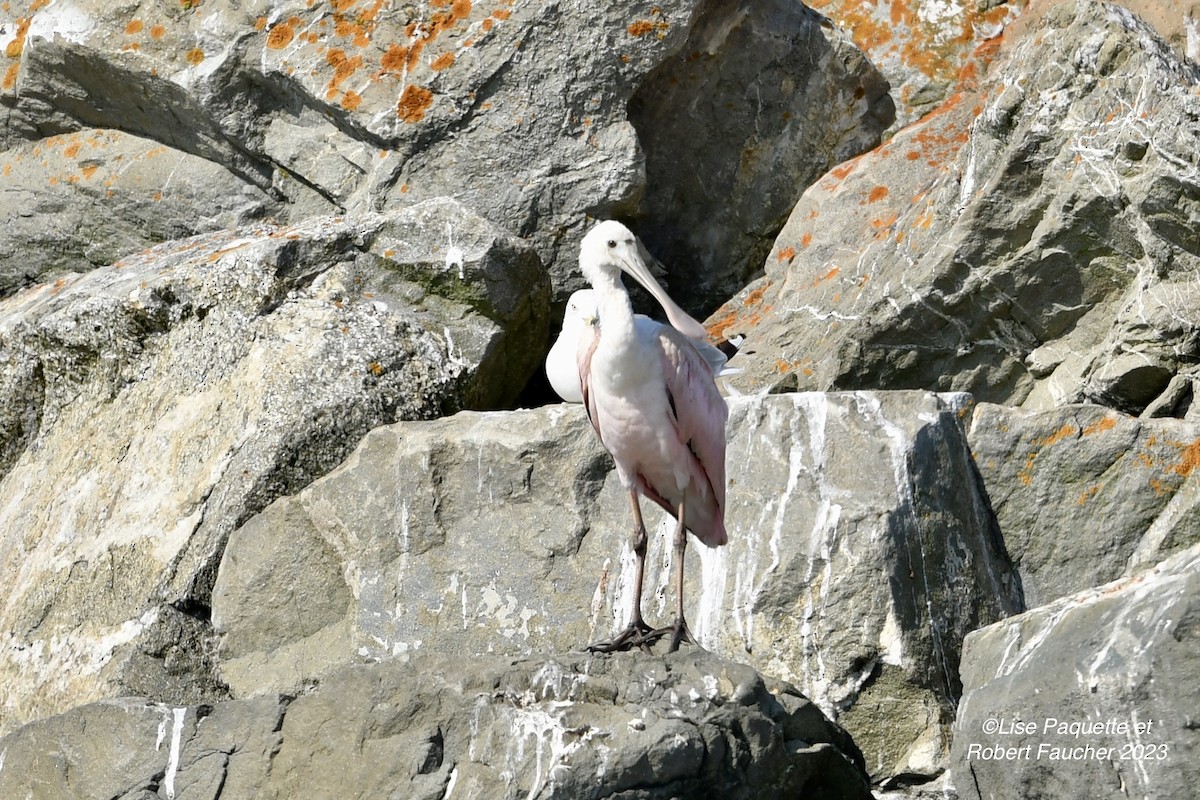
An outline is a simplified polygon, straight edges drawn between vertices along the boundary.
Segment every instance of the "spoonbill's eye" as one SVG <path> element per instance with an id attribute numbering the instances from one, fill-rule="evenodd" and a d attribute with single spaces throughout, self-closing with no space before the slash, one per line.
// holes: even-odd
<path id="1" fill-rule="evenodd" d="M 610 248 L 615 248 L 617 244 L 618 243 L 614 240 L 608 240 L 606 245 Z"/>

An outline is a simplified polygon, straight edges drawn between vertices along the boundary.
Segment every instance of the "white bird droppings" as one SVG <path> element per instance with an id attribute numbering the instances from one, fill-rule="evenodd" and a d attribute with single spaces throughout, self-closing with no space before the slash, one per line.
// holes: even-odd
<path id="1" fill-rule="evenodd" d="M 164 786 L 168 800 L 174 800 L 176 795 L 174 783 L 179 764 L 183 723 L 187 712 L 187 707 L 173 708 L 173 718 L 172 737 L 167 767 L 164 780 Z"/>

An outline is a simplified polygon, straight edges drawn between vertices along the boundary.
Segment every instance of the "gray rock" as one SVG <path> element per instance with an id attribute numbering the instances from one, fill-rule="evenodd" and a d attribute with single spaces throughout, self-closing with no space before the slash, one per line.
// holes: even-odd
<path id="1" fill-rule="evenodd" d="M 867 113 L 882 83 L 850 43 L 826 42 L 811 16 L 776 13 L 762 19 L 725 0 L 673 0 L 556 4 L 441 2 L 415 5 L 315 4 L 297 0 L 267 4 L 212 0 L 180 6 L 139 8 L 82 0 L 33 8 L 9 48 L 21 58 L 10 66 L 0 97 L 9 110 L 2 140 L 9 148 L 51 134 L 98 128 L 119 129 L 216 164 L 246 186 L 281 197 L 289 221 L 338 212 L 355 214 L 451 195 L 513 232 L 530 237 L 560 290 L 579 285 L 573 261 L 588 215 L 631 214 L 652 175 L 682 178 L 694 167 L 728 175 L 729 100 L 739 107 L 733 123 L 757 118 L 756 97 L 770 103 L 770 117 L 745 144 L 764 157 L 736 162 L 743 199 L 759 189 L 775 196 L 761 211 L 745 200 L 724 249 L 744 277 L 756 270 L 795 193 L 797 175 L 817 175 L 858 146 L 870 146 L 886 124 Z M 711 71 L 703 84 L 672 87 L 660 67 L 686 47 L 702 47 Z M 636 90 L 655 100 L 667 94 L 677 114 L 662 122 L 646 114 L 635 132 L 627 107 Z M 644 208 L 648 226 L 686 226 L 692 187 L 670 204 Z M 689 154 L 681 171 L 668 148 L 704 136 L 708 146 Z M 770 22 L 772 47 L 765 50 L 751 34 Z M 725 263 L 674 264 L 691 283 L 692 271 Z M 833 97 L 846 112 L 835 117 L 825 114 Z M 66 221 L 86 199 L 67 200 Z M 788 154 L 812 150 L 793 168 Z M 707 32 L 692 33 L 699 20 Z"/>
<path id="2" fill-rule="evenodd" d="M 1100 406 L 1070 406 L 1038 413 L 981 403 L 975 409 L 967 437 L 1010 557 L 1019 570 L 1026 606 L 1033 607 L 1153 566 L 1167 556 L 1200 542 L 1200 488 L 1200 424 L 1172 419 L 1136 419 Z"/>
<path id="3" fill-rule="evenodd" d="M 207 621 L 212 583 L 228 533 L 280 495 L 293 493 L 343 460 L 367 429 L 398 419 L 431 417 L 467 406 L 512 403 L 545 345 L 549 285 L 533 249 L 452 202 L 438 201 L 385 215 L 317 219 L 295 227 L 264 226 L 182 240 L 89 273 L 21 293 L 0 303 L 0 569 L 6 589 L 0 620 L 0 729 L 99 697 L 136 693 L 175 703 L 223 695 L 213 673 L 211 629 Z"/>
<path id="4" fill-rule="evenodd" d="M 687 307 L 709 311 L 757 275 L 800 190 L 817 180 L 829 167 L 877 145 L 895 115 L 887 83 L 847 38 L 829 33 L 805 5 L 787 0 L 771 0 L 749 4 L 725 0 L 705 4 L 682 48 L 649 75 L 630 101 L 630 117 L 645 153 L 645 188 L 634 225 L 650 251 L 667 265 L 675 299 Z"/>
<path id="5" fill-rule="evenodd" d="M 742 350 L 729 364 L 745 370 L 730 381 L 743 389 L 920 388 L 969 391 L 981 400 L 1038 408 L 1092 401 L 1136 414 L 1153 402 L 1175 375 L 1193 376 L 1199 318 L 1194 275 L 1200 267 L 1200 150 L 1200 67 L 1182 60 L 1148 27 L 1119 6 L 1081 0 L 1051 8 L 1026 36 L 1007 42 L 976 93 L 960 94 L 877 150 L 833 170 L 805 192 L 767 262 L 767 274 L 712 319 L 713 328 L 748 334 Z"/>
<path id="6" fill-rule="evenodd" d="M 213 595 L 213 621 L 220 635 L 221 675 L 236 696 L 296 689 L 348 662 L 419 652 L 514 654 L 567 652 L 624 626 L 631 586 L 628 501 L 579 406 L 554 406 L 530 411 L 478 414 L 377 428 L 342 466 L 294 497 L 282 498 L 232 534 Z M 968 631 L 1022 609 L 1021 598 L 972 471 L 960 419 L 970 411 L 968 398 L 912 392 L 731 399 L 728 458 L 728 547 L 692 547 L 686 581 L 692 630 L 705 647 L 795 683 L 827 713 L 845 719 L 877 777 L 901 771 L 935 775 L 944 763 L 955 698 L 959 641 Z M 652 623 L 670 617 L 671 517 L 646 503 L 645 512 L 651 531 L 645 612 Z"/>
<path id="7" fill-rule="evenodd" d="M 0 794 L 6 797 L 32 796 L 57 798 L 136 797 L 256 799 L 369 797 L 456 798 L 791 798 L 871 798 L 859 754 L 845 733 L 787 684 L 764 679 L 752 669 L 700 651 L 661 658 L 634 653 L 595 657 L 579 654 L 519 661 L 481 655 L 470 660 L 434 655 L 344 669 L 293 702 L 274 695 L 201 707 L 172 708 L 131 700 L 94 704 L 24 727 L 0 741 Z"/>
<path id="8" fill-rule="evenodd" d="M 968 635 L 962 669 L 965 693 L 959 707 L 953 751 L 953 779 L 961 797 L 1016 798 L 1105 798 L 1148 797 L 1178 800 L 1194 797 L 1200 769 L 1194 754 L 1200 744 L 1195 715 L 1200 696 L 1195 678 L 1200 672 L 1197 623 L 1200 618 L 1200 544 L 1171 557 L 1151 570 L 1061 599 Z"/>
<path id="9" fill-rule="evenodd" d="M 887 4 L 863 3 L 856 0 L 814 0 L 812 6 L 829 18 L 832 24 L 845 31 L 889 81 L 897 108 L 896 127 L 903 127 L 934 110 L 976 73 L 984 71 L 994 49 L 991 45 L 1026 8 L 1028 0 L 989 0 L 982 2 L 936 5 L 920 0 L 895 0 Z"/>
<path id="10" fill-rule="evenodd" d="M 282 204 L 261 189 L 244 182 L 218 164 L 151 141 L 112 130 L 89 130 L 45 138 L 9 149 L 0 159 L 5 187 L 0 235 L 0 297 L 29 285 L 105 265 L 157 243 L 201 233 L 245 225 L 280 212 Z"/>

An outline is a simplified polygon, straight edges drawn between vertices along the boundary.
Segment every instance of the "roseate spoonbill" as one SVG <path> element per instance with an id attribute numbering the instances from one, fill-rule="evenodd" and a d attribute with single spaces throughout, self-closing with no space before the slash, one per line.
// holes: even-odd
<path id="1" fill-rule="evenodd" d="M 561 399 L 570 403 L 582 403 L 577 359 L 579 337 L 592 335 L 591 324 L 600 316 L 594 291 L 590 289 L 581 289 L 572 293 L 568 300 L 560 333 L 546 358 L 545 370 L 551 386 Z M 721 350 L 703 339 L 691 341 L 717 377 L 738 372 L 727 368 L 728 356 Z M 655 327 L 663 324 L 637 313 L 633 318 L 640 337 L 650 337 Z"/>
<path id="2" fill-rule="evenodd" d="M 590 649 L 606 652 L 651 644 L 670 632 L 672 652 L 684 641 L 693 642 L 684 615 L 683 571 L 687 530 L 711 548 L 727 543 L 724 521 L 725 487 L 725 426 L 728 410 L 714 382 L 713 372 L 692 341 L 704 337 L 704 328 L 679 308 L 653 278 L 640 254 L 636 237 L 622 224 L 608 220 L 595 226 L 582 240 L 579 262 L 582 272 L 592 286 L 600 318 L 591 322 L 592 335 L 579 338 L 578 369 L 583 403 L 600 440 L 613 457 L 619 479 L 629 495 L 634 522 L 631 543 L 637 564 L 628 626 L 611 641 L 594 644 Z M 643 619 L 641 604 L 647 537 L 638 496 L 645 495 L 676 517 L 674 556 L 678 589 L 676 619 L 672 627 L 653 629 Z M 629 273 L 661 304 L 671 324 L 638 325 L 619 273 Z"/>

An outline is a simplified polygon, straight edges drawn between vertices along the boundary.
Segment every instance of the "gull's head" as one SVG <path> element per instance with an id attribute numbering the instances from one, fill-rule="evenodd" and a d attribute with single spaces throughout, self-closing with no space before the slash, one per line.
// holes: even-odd
<path id="1" fill-rule="evenodd" d="M 572 331 L 577 331 L 587 326 L 596 324 L 599 314 L 595 292 L 591 289 L 581 289 L 572 293 L 568 300 L 564 315 L 562 328 L 563 332 Z"/>
<path id="2" fill-rule="evenodd" d="M 646 265 L 637 239 L 631 231 L 621 223 L 610 220 L 598 223 L 583 238 L 580 249 L 579 264 L 585 278 L 598 290 L 619 281 L 619 273 L 623 272 L 629 275 L 647 290 L 658 302 L 666 314 L 671 325 L 686 335 L 695 338 L 705 338 L 706 332 L 704 328 L 677 305 L 657 282 Z"/>

